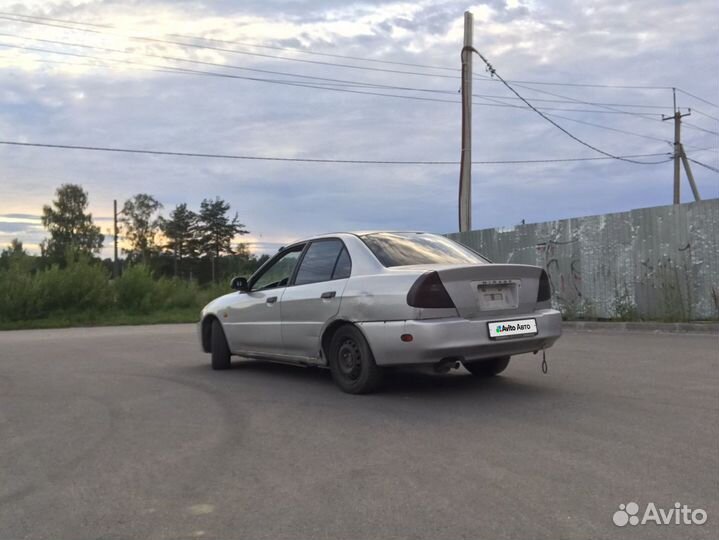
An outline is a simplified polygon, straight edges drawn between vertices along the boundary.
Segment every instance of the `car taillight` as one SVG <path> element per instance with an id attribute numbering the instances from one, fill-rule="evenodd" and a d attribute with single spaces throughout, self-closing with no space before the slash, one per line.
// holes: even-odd
<path id="1" fill-rule="evenodd" d="M 433 271 L 420 276 L 410 289 L 407 295 L 407 302 L 411 307 L 428 308 L 454 308 L 455 306 L 453 302 L 442 283 L 437 271 Z"/>
<path id="2" fill-rule="evenodd" d="M 547 301 L 551 299 L 551 289 L 549 280 L 547 272 L 543 269 L 540 276 L 537 298 L 537 302 Z"/>

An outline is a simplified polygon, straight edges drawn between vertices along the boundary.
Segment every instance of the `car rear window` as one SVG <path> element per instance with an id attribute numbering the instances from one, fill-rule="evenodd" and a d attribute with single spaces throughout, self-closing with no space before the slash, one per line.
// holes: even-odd
<path id="1" fill-rule="evenodd" d="M 488 261 L 475 252 L 443 236 L 425 233 L 394 233 L 384 232 L 364 234 L 360 237 L 380 262 L 386 267 L 428 264 L 484 264 Z"/>
<path id="2" fill-rule="evenodd" d="M 299 285 L 331 280 L 333 277 L 333 271 L 344 247 L 342 241 L 337 239 L 329 240 L 317 240 L 312 242 L 303 258 L 295 279 L 295 285 Z"/>

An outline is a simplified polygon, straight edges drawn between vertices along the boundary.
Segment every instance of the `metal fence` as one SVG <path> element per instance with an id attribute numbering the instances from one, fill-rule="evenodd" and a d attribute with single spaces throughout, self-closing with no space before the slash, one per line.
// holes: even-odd
<path id="1" fill-rule="evenodd" d="M 491 229 L 449 234 L 448 236 L 484 254 L 494 261 L 537 265 L 546 269 L 551 281 L 554 304 L 570 319 L 617 319 L 626 320 L 647 319 L 676 321 L 719 319 L 719 198 L 697 202 L 633 210 L 625 212 L 522 225 L 511 228 Z"/>

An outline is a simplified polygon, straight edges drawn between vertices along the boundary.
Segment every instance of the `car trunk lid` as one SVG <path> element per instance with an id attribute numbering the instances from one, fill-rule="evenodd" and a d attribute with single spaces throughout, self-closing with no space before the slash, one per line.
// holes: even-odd
<path id="1" fill-rule="evenodd" d="M 536 266 L 513 264 L 484 264 L 480 265 L 470 265 L 438 267 L 433 268 L 438 274 L 444 286 L 455 305 L 460 316 L 469 319 L 513 315 L 532 311 L 536 308 L 539 283 L 542 269 Z"/>

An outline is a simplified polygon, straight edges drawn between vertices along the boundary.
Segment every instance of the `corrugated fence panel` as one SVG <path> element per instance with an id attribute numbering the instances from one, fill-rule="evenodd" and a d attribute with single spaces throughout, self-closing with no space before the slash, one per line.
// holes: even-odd
<path id="1" fill-rule="evenodd" d="M 546 269 L 551 281 L 554 303 L 570 318 L 610 318 L 629 319 L 646 318 L 668 320 L 702 320 L 719 318 L 719 198 L 704 201 L 633 210 L 626 212 L 521 225 L 511 228 L 491 229 L 449 234 L 448 236 L 481 252 L 494 261 L 538 265 Z"/>

